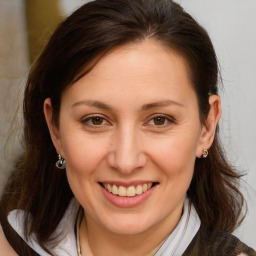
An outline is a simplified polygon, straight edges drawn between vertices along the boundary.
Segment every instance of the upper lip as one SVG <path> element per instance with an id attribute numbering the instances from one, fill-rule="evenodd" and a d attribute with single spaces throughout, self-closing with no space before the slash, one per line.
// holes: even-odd
<path id="1" fill-rule="evenodd" d="M 103 184 L 107 184 L 120 186 L 127 187 L 141 185 L 151 183 L 156 183 L 156 181 L 148 180 L 139 180 L 127 182 L 119 181 L 107 180 L 105 181 L 100 181 L 99 183 Z"/>

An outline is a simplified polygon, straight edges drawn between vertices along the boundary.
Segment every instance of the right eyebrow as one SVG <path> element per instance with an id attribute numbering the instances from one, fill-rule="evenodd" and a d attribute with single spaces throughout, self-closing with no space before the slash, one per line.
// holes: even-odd
<path id="1" fill-rule="evenodd" d="M 101 109 L 107 110 L 111 110 L 112 108 L 111 106 L 104 103 L 100 101 L 90 100 L 82 100 L 77 102 L 72 105 L 72 108 L 75 107 L 83 105 L 86 105 L 91 107 L 95 107 Z"/>

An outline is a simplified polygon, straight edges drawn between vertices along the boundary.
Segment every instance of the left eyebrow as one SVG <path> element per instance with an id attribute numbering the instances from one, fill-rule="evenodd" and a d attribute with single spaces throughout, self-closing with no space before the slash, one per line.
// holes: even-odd
<path id="1" fill-rule="evenodd" d="M 184 105 L 183 104 L 173 100 L 162 100 L 164 101 L 159 101 L 151 103 L 146 104 L 141 107 L 142 111 L 144 111 L 154 108 L 160 107 L 164 107 L 172 105 L 181 106 L 179 107 L 184 107 Z"/>

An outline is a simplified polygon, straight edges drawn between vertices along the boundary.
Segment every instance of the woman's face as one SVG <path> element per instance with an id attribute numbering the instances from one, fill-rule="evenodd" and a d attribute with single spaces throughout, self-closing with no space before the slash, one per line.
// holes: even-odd
<path id="1" fill-rule="evenodd" d="M 63 93 L 60 112 L 59 130 L 53 136 L 56 149 L 66 160 L 66 168 L 69 184 L 75 196 L 83 207 L 88 222 L 105 230 L 121 234 L 136 234 L 164 226 L 175 227 L 181 215 L 185 195 L 193 175 L 195 159 L 201 155 L 202 151 L 206 147 L 205 128 L 200 122 L 197 98 L 189 79 L 185 62 L 179 55 L 154 40 L 147 40 L 141 43 L 125 45 L 111 51 L 99 62 L 91 72 L 84 76 Z"/>

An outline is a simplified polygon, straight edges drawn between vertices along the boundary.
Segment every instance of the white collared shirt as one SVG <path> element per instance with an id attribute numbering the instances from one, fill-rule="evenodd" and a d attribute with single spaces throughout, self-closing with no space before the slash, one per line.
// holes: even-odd
<path id="1" fill-rule="evenodd" d="M 155 256 L 181 256 L 191 242 L 198 230 L 200 226 L 200 220 L 193 205 L 190 206 L 188 197 L 186 198 L 184 203 L 183 214 L 180 221 L 177 226 L 162 245 L 156 253 Z M 52 252 L 53 255 L 60 256 L 77 256 L 76 239 L 74 229 L 76 222 L 77 213 L 79 208 L 79 204 L 75 198 L 71 200 L 71 201 L 62 219 L 53 234 L 54 237 L 58 237 L 59 241 L 60 241 L 58 245 L 53 248 L 50 243 L 46 245 L 47 249 Z M 8 218 L 9 222 L 12 227 L 27 244 L 36 252 L 42 256 L 51 256 L 41 248 L 37 242 L 35 235 L 31 235 L 28 240 L 25 239 L 23 225 L 24 211 L 20 210 L 14 210 L 9 213 Z"/>

